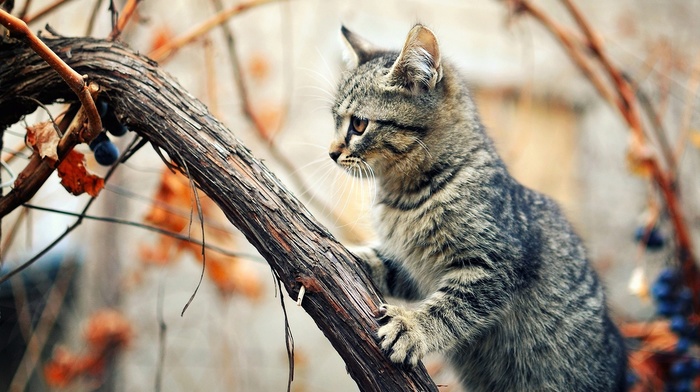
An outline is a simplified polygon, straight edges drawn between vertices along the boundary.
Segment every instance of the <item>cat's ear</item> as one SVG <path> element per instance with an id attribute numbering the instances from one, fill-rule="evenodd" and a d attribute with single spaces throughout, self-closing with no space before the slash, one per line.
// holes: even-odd
<path id="1" fill-rule="evenodd" d="M 373 44 L 356 34 L 347 29 L 345 26 L 341 26 L 341 30 L 344 40 L 348 47 L 348 64 L 350 68 L 355 68 L 370 60 L 377 50 Z"/>
<path id="2" fill-rule="evenodd" d="M 406 88 L 414 92 L 433 89 L 440 81 L 442 77 L 442 70 L 439 46 L 436 38 L 432 31 L 419 23 L 410 30 L 403 48 L 399 56 L 393 65 L 389 74 L 390 83 Z"/>

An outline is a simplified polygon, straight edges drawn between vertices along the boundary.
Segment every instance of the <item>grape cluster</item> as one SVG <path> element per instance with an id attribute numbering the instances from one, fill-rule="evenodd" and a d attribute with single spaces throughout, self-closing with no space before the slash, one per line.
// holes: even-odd
<path id="1" fill-rule="evenodd" d="M 700 339 L 698 332 L 698 326 L 690 322 L 688 317 L 692 311 L 693 299 L 692 291 L 682 284 L 680 272 L 669 267 L 660 272 L 651 289 L 654 298 L 657 304 L 657 314 L 670 318 L 670 329 L 679 336 L 675 348 L 674 359 L 669 368 L 669 374 L 671 378 L 667 387 L 668 392 L 680 392 L 693 391 L 693 380 L 700 375 L 700 359 L 688 357 L 688 352 L 692 345 L 696 344 Z"/>
<path id="2" fill-rule="evenodd" d="M 107 134 L 108 133 L 118 137 L 123 136 L 129 129 L 118 120 L 109 102 L 99 97 L 96 102 L 96 106 L 105 130 L 89 143 L 90 148 L 94 153 L 94 157 L 99 164 L 105 166 L 109 166 L 115 163 L 119 156 L 119 151 L 116 145 L 112 142 Z"/>

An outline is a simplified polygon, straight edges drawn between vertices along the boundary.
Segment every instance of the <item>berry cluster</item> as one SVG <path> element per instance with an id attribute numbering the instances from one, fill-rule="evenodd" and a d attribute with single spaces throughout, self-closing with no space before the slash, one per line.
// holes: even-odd
<path id="1" fill-rule="evenodd" d="M 129 129 L 118 120 L 112 108 L 106 100 L 99 98 L 96 102 L 96 106 L 104 127 L 106 129 L 90 142 L 89 147 L 94 153 L 94 157 L 99 164 L 105 166 L 109 166 L 115 163 L 119 156 L 119 151 L 116 145 L 108 137 L 107 132 L 118 137 L 123 136 Z"/>
<path id="2" fill-rule="evenodd" d="M 657 304 L 657 314 L 670 318 L 670 329 L 679 336 L 675 349 L 674 361 L 670 364 L 669 373 L 671 377 L 667 390 L 671 392 L 678 392 L 693 391 L 693 380 L 700 375 L 700 358 L 692 358 L 687 355 L 692 345 L 696 344 L 700 338 L 698 331 L 698 326 L 690 322 L 688 316 L 692 313 L 693 301 L 693 295 L 691 290 L 682 284 L 680 272 L 674 269 L 666 268 L 660 272 L 651 289 L 654 298 Z"/>

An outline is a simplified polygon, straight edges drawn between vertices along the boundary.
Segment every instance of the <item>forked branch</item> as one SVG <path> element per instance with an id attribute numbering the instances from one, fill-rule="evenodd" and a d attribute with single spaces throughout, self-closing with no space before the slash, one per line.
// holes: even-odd
<path id="1" fill-rule="evenodd" d="M 293 299 L 297 299 L 301 286 L 306 287 L 302 305 L 324 333 L 346 363 L 349 372 L 362 391 L 438 391 L 423 367 L 411 369 L 392 364 L 376 344 L 374 336 L 377 326 L 375 315 L 381 299 L 357 261 L 308 211 L 261 162 L 253 158 L 248 149 L 227 129 L 209 113 L 204 105 L 189 94 L 173 79 L 158 69 L 155 63 L 116 43 L 85 38 L 57 38 L 45 40 L 55 53 L 71 53 L 64 61 L 77 72 L 90 74 L 108 97 L 120 121 L 149 141 L 153 146 L 166 152 L 223 211 L 228 218 L 248 239 L 268 262 Z M 0 89 L 0 130 L 18 121 L 21 116 L 36 109 L 37 101 L 48 103 L 61 99 L 71 101 L 76 97 L 57 74 L 31 50 L 17 42 L 0 41 L 0 58 L 12 58 L 13 62 L 0 62 L 0 83 L 7 88 Z M 34 99 L 16 99 L 20 96 L 27 96 Z"/>

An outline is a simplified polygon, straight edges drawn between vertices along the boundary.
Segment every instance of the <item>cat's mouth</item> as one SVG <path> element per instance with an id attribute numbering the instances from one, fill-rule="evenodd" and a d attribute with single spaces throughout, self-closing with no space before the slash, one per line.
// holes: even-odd
<path id="1" fill-rule="evenodd" d="M 344 157 L 340 157 L 335 161 L 341 168 L 352 175 L 356 177 L 365 178 L 375 178 L 375 172 L 371 165 L 364 160 L 356 156 L 349 155 Z"/>

